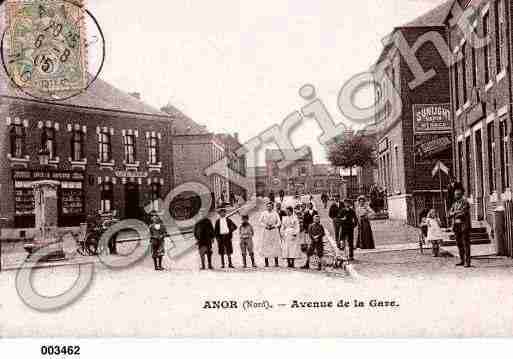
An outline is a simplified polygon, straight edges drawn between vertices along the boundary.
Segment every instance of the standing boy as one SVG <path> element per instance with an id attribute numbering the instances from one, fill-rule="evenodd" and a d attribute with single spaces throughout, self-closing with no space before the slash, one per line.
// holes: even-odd
<path id="1" fill-rule="evenodd" d="M 242 223 L 239 229 L 240 239 L 240 244 L 243 262 L 243 267 L 247 269 L 247 260 L 246 256 L 248 252 L 249 254 L 253 268 L 257 267 L 255 263 L 254 253 L 254 249 L 253 241 L 254 231 L 252 226 L 249 222 L 249 215 L 242 215 Z"/>
<path id="2" fill-rule="evenodd" d="M 215 224 L 215 236 L 218 242 L 218 251 L 221 258 L 221 267 L 225 269 L 225 262 L 224 255 L 227 255 L 229 268 L 234 268 L 232 263 L 231 256 L 233 253 L 233 247 L 232 243 L 233 233 L 237 228 L 237 227 L 231 219 L 226 217 L 226 209 L 222 207 L 219 211 L 219 217 Z"/>
<path id="3" fill-rule="evenodd" d="M 315 214 L 314 219 L 314 223 L 311 224 L 308 230 L 308 233 L 310 237 L 310 245 L 307 252 L 307 259 L 306 264 L 301 269 L 310 269 L 310 257 L 315 254 L 319 257 L 318 268 L 319 272 L 322 268 L 322 259 L 324 251 L 323 239 L 325 235 L 325 231 L 320 221 L 320 216 Z"/>

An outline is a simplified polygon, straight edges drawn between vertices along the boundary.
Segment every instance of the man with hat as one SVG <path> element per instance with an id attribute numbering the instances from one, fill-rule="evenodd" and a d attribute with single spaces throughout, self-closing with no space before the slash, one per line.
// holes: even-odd
<path id="1" fill-rule="evenodd" d="M 342 229 L 341 222 L 339 218 L 339 212 L 345 207 L 343 201 L 342 203 L 340 195 L 335 196 L 335 201 L 330 207 L 328 214 L 332 221 L 334 230 L 334 237 L 338 245 L 340 244 L 341 234 Z M 339 248 L 340 250 L 340 245 Z"/>
<path id="2" fill-rule="evenodd" d="M 201 261 L 201 269 L 204 270 L 206 269 L 205 262 L 205 257 L 207 257 L 208 263 L 208 269 L 213 269 L 212 262 L 212 243 L 215 236 L 214 225 L 213 227 L 212 223 L 209 218 L 206 217 L 197 222 L 194 228 L 194 233 L 197 243 L 200 257 Z"/>
<path id="3" fill-rule="evenodd" d="M 228 268 L 234 268 L 232 262 L 231 256 L 233 253 L 233 247 L 232 243 L 233 233 L 237 228 L 235 224 L 230 218 L 226 217 L 226 210 L 223 206 L 219 210 L 219 217 L 215 223 L 215 237 L 217 238 L 218 246 L 218 251 L 221 258 L 221 267 L 225 269 L 225 262 L 224 255 L 226 255 L 228 259 Z"/>
<path id="4" fill-rule="evenodd" d="M 162 223 L 160 219 L 159 214 L 155 211 L 150 212 L 151 224 L 149 227 L 152 257 L 154 262 L 154 267 L 156 271 L 164 270 L 162 263 L 163 257 L 165 253 L 165 238 L 169 236 L 165 227 Z"/>

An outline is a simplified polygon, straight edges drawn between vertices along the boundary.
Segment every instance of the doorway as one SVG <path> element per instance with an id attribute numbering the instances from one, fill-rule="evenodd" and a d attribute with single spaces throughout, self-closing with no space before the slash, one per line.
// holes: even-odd
<path id="1" fill-rule="evenodd" d="M 482 129 L 477 129 L 474 134 L 475 146 L 475 155 L 476 181 L 476 188 L 477 220 L 483 220 L 485 211 L 484 196 L 485 191 L 484 187 L 483 168 L 483 158 L 482 135 Z"/>
<path id="2" fill-rule="evenodd" d="M 140 217 L 139 198 L 140 194 L 139 189 L 139 185 L 135 183 L 127 183 L 125 189 L 125 218 L 137 219 Z"/>

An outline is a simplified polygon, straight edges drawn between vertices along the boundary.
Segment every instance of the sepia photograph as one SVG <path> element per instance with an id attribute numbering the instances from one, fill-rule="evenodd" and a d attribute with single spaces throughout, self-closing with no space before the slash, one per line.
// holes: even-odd
<path id="1" fill-rule="evenodd" d="M 222 1 L 176 0 L 3 0 L 0 5 L 0 338 L 473 338 L 510 337 L 513 332 L 513 2 L 509 0 L 362 0 L 357 2 L 325 0 Z M 80 346 L 51 345 L 38 346 L 37 357 L 80 356 Z"/>

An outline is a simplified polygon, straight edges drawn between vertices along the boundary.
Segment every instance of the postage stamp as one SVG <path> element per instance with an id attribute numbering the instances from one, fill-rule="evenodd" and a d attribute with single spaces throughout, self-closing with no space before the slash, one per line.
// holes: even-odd
<path id="1" fill-rule="evenodd" d="M 68 98 L 85 90 L 89 86 L 88 59 L 85 25 L 86 19 L 89 15 L 79 1 L 61 0 L 57 1 L 39 0 L 9 1 L 5 4 L 8 22 L 2 38 L 2 50 L 2 58 L 4 67 L 14 85 L 30 95 L 38 98 L 58 100 Z"/>

